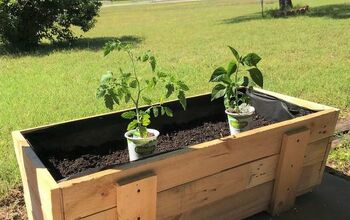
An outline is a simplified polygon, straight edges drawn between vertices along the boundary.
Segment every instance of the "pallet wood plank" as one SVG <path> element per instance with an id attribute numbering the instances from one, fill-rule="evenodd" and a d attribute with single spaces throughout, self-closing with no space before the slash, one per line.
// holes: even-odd
<path id="1" fill-rule="evenodd" d="M 128 183 L 122 182 L 118 182 L 116 187 L 117 195 L 117 220 L 156 220 L 157 190 L 157 176 L 153 175 L 148 177 L 142 178 L 138 180 L 129 182 Z"/>
<path id="2" fill-rule="evenodd" d="M 88 215 L 89 214 L 114 207 L 115 205 L 116 192 L 111 190 L 113 183 L 127 176 L 134 175 L 142 172 L 153 171 L 158 177 L 158 192 L 201 178 L 212 175 L 223 170 L 227 169 L 261 158 L 273 155 L 279 153 L 282 139 L 282 134 L 291 129 L 303 126 L 307 127 L 311 130 L 310 135 L 311 142 L 320 140 L 329 137 L 333 132 L 335 124 L 334 120 L 338 113 L 333 110 L 326 110 L 313 114 L 287 121 L 245 132 L 235 137 L 224 138 L 193 146 L 183 150 L 150 158 L 145 160 L 122 166 L 68 181 L 59 184 L 62 188 L 65 214 L 67 218 L 74 218 Z M 100 204 L 100 207 L 93 206 L 92 204 Z M 207 166 L 203 167 L 203 161 L 205 161 Z"/>
<path id="3" fill-rule="evenodd" d="M 297 192 L 297 186 L 299 182 L 302 172 L 302 168 L 304 161 L 304 157 L 307 144 L 309 141 L 310 134 L 310 130 L 306 128 L 303 128 L 286 133 L 283 137 L 280 156 L 276 174 L 275 179 L 274 190 L 272 199 L 271 204 L 271 211 L 273 215 L 278 214 L 282 212 L 291 208 L 294 204 Z"/>
<path id="4" fill-rule="evenodd" d="M 211 203 L 222 199 L 228 196 L 233 195 L 239 192 L 273 180 L 274 179 L 275 171 L 279 155 L 275 155 L 270 157 L 266 158 L 247 164 L 221 172 L 217 174 L 182 185 L 158 193 L 158 198 L 159 202 L 157 206 L 157 219 L 166 219 L 170 217 Z"/>
<path id="5" fill-rule="evenodd" d="M 106 210 L 89 216 L 81 218 L 81 220 L 116 220 L 117 218 L 117 208 L 111 208 L 113 209 Z"/>
<path id="6" fill-rule="evenodd" d="M 309 143 L 306 147 L 304 159 L 304 166 L 306 166 L 314 164 L 320 162 L 324 160 L 326 153 L 328 156 L 327 151 L 330 139 L 332 138 L 328 137 L 312 143 Z"/>
<path id="7" fill-rule="evenodd" d="M 268 207 L 273 187 L 273 182 L 269 182 L 265 183 L 240 192 L 234 195 L 229 196 L 222 199 L 193 210 L 168 218 L 166 219 L 197 220 L 230 220 L 243 219 L 252 215 L 253 214 L 266 210 Z"/>

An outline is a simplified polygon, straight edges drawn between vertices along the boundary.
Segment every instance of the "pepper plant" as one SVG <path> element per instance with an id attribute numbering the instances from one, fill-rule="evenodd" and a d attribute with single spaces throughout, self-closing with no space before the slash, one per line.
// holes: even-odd
<path id="1" fill-rule="evenodd" d="M 104 50 L 104 55 L 106 56 L 115 50 L 125 52 L 127 55 L 131 63 L 131 71 L 125 71 L 120 68 L 119 69 L 120 74 L 115 75 L 110 71 L 103 75 L 102 75 L 99 86 L 96 93 L 97 98 L 103 98 L 106 107 L 112 110 L 114 105 L 118 105 L 123 102 L 126 103 L 132 102 L 135 108 L 135 110 L 124 112 L 121 116 L 132 121 L 128 125 L 127 130 L 137 129 L 133 136 L 147 137 L 147 127 L 151 122 L 151 112 L 155 118 L 159 115 L 173 116 L 173 112 L 169 107 L 163 106 L 163 100 L 176 93 L 180 103 L 185 111 L 187 103 L 186 101 L 185 92 L 189 90 L 188 86 L 182 81 L 177 79 L 169 74 L 161 71 L 156 71 L 157 62 L 155 57 L 150 50 L 139 56 L 135 55 L 130 45 L 124 44 L 117 40 L 106 43 Z M 136 67 L 142 64 L 149 64 L 154 75 L 148 79 L 144 79 L 140 77 Z M 161 94 L 157 104 L 152 104 L 153 100 L 147 95 L 147 91 L 153 90 L 159 86 L 163 86 L 164 95 Z M 147 105 L 151 106 L 145 110 L 140 110 L 140 103 L 142 99 Z"/>
<path id="2" fill-rule="evenodd" d="M 212 100 L 224 97 L 224 104 L 227 109 L 231 109 L 238 114 L 240 111 L 239 105 L 243 103 L 248 104 L 249 97 L 243 92 L 238 89 L 244 87 L 248 87 L 250 90 L 254 84 L 262 88 L 263 86 L 263 75 L 257 66 L 257 65 L 261 59 L 261 57 L 254 53 L 250 53 L 244 56 L 240 56 L 236 49 L 230 46 L 228 46 L 231 51 L 233 55 L 233 59 L 229 63 L 227 68 L 221 67 L 215 69 L 210 78 L 209 82 L 214 82 L 219 84 L 215 85 L 212 91 Z M 250 78 L 252 81 L 251 83 Z"/>

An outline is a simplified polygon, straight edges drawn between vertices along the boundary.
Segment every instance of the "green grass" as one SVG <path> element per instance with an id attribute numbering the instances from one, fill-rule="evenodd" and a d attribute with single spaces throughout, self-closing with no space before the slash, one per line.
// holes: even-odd
<path id="1" fill-rule="evenodd" d="M 277 19 L 261 19 L 259 15 L 260 7 L 256 0 L 214 0 L 188 3 L 143 5 L 137 6 L 111 7 L 102 9 L 96 27 L 84 36 L 86 40 L 80 40 L 77 46 L 63 48 L 56 46 L 43 46 L 36 52 L 24 54 L 7 54 L 3 51 L 0 60 L 0 195 L 5 193 L 11 187 L 20 181 L 10 135 L 11 131 L 100 113 L 107 112 L 101 101 L 97 101 L 94 96 L 100 75 L 109 70 L 117 70 L 119 66 L 125 67 L 126 57 L 116 54 L 103 58 L 101 48 L 104 42 L 112 37 L 133 36 L 129 39 L 136 41 L 137 51 L 152 49 L 158 58 L 158 63 L 161 68 L 182 78 L 191 88 L 190 95 L 211 91 L 211 85 L 207 81 L 214 67 L 227 63 L 232 56 L 226 46 L 231 45 L 244 53 L 254 51 L 264 58 L 260 65 L 265 74 L 265 88 L 271 90 L 345 109 L 349 108 L 350 96 L 350 53 L 349 5 L 340 5 L 350 1 L 338 0 L 322 0 L 294 1 L 299 4 L 308 4 L 312 7 L 317 7 L 323 10 L 312 16 L 307 16 Z M 278 7 L 275 2 L 265 7 Z M 318 6 L 333 4 L 322 9 Z M 341 12 L 344 18 L 334 15 Z M 157 96 L 157 90 L 150 95 Z"/>
<path id="2" fill-rule="evenodd" d="M 335 147 L 335 148 L 331 150 L 328 159 L 328 165 L 338 170 L 346 175 L 350 176 L 350 136 L 348 135 L 344 135 L 341 140 L 340 144 Z"/>

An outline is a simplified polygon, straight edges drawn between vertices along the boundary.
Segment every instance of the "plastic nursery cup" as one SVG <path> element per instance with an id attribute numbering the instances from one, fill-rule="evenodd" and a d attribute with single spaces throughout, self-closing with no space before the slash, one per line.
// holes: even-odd
<path id="1" fill-rule="evenodd" d="M 157 138 L 159 135 L 159 131 L 158 131 L 154 129 L 147 129 L 147 132 L 153 134 L 152 136 L 144 138 L 140 137 L 134 137 L 133 134 L 136 130 L 131 130 L 125 133 L 125 137 L 127 140 L 129 155 L 129 157 L 130 161 L 134 161 L 144 157 L 146 157 L 152 154 L 155 150 L 157 143 Z"/>
<path id="2" fill-rule="evenodd" d="M 245 113 L 233 113 L 226 110 L 225 111 L 228 117 L 228 121 L 231 135 L 234 135 L 244 131 L 250 130 L 253 118 L 254 117 L 252 117 L 255 112 L 255 108 L 252 106 L 249 107 L 249 112 Z"/>

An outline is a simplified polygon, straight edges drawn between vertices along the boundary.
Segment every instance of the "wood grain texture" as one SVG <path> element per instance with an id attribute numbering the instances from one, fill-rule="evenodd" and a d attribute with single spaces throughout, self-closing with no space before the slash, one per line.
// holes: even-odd
<path id="1" fill-rule="evenodd" d="M 171 217 L 166 219 L 168 220 L 172 219 L 185 220 L 230 220 L 243 219 L 250 216 L 255 213 L 263 211 L 267 209 L 270 201 L 273 185 L 272 181 L 250 188 L 233 195 L 226 197 L 222 199 L 184 213 L 181 213 L 176 216 Z"/>
<path id="2" fill-rule="evenodd" d="M 31 148 L 20 132 L 14 132 L 12 133 L 15 144 L 15 149 L 20 170 L 22 180 L 27 211 L 29 219 L 40 220 L 59 220 L 63 219 L 62 195 L 61 191 L 49 172 L 39 159 L 35 153 Z"/>
<path id="3" fill-rule="evenodd" d="M 157 192 L 157 176 L 149 176 L 138 180 L 129 182 L 127 183 L 123 182 L 117 183 L 116 189 L 117 193 L 117 220 L 156 220 Z"/>
<path id="4" fill-rule="evenodd" d="M 101 212 L 85 217 L 79 219 L 83 220 L 116 220 L 117 218 L 117 208 L 113 208 L 108 210 L 102 211 Z"/>
<path id="5" fill-rule="evenodd" d="M 278 160 L 278 155 L 270 157 L 227 170 L 211 176 L 201 179 L 160 192 L 158 195 L 159 202 L 157 206 L 157 219 L 167 219 L 190 210 L 200 207 L 222 199 L 258 185 L 264 183 L 274 180 L 275 171 Z"/>
<path id="6" fill-rule="evenodd" d="M 306 128 L 302 128 L 297 130 L 284 134 L 281 148 L 281 151 L 277 168 L 274 185 L 274 189 L 271 204 L 271 213 L 275 215 L 280 213 L 291 208 L 294 204 L 297 193 L 297 188 L 302 172 L 304 161 L 304 157 L 306 148 L 309 141 L 310 134 L 310 130 Z"/>
<path id="7" fill-rule="evenodd" d="M 331 136 L 334 130 L 337 113 L 333 110 L 326 110 L 324 111 L 287 121 L 241 133 L 235 137 L 233 136 L 200 144 L 175 152 L 154 157 L 122 166 L 68 181 L 58 184 L 62 187 L 64 207 L 66 218 L 75 218 L 85 216 L 96 212 L 114 207 L 117 194 L 113 189 L 113 184 L 123 178 L 151 171 L 157 175 L 158 179 L 158 192 L 202 178 L 236 166 L 279 153 L 283 134 L 298 127 L 304 126 L 310 129 L 310 142 L 318 141 Z M 203 161 L 205 161 L 206 167 L 203 166 Z M 99 207 L 93 205 L 99 203 Z"/>

